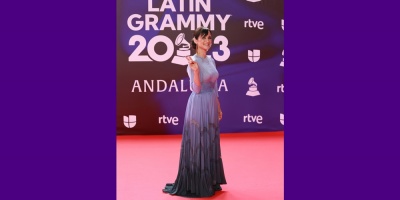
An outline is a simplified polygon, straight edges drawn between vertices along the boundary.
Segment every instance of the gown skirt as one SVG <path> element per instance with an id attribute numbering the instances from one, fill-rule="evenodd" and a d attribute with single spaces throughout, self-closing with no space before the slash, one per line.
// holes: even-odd
<path id="1" fill-rule="evenodd" d="M 218 101 L 217 92 L 215 92 L 215 83 L 202 84 L 201 93 L 192 92 L 189 97 L 186 109 L 183 128 L 178 174 L 174 183 L 167 183 L 163 192 L 175 195 L 189 197 L 208 197 L 214 195 L 216 191 L 221 190 L 220 184 L 226 184 L 226 182 L 221 155 L 219 122 L 218 117 Z"/>

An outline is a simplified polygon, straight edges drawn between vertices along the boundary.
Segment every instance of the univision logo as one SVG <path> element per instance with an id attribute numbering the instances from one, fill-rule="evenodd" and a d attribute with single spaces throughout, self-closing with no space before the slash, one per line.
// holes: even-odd
<path id="1" fill-rule="evenodd" d="M 260 58 L 260 50 L 256 49 L 252 49 L 254 50 L 248 50 L 248 59 L 252 62 L 257 62 Z"/>
<path id="2" fill-rule="evenodd" d="M 262 0 L 248 0 L 246 1 L 253 2 L 258 2 Z"/>
<path id="3" fill-rule="evenodd" d="M 282 113 L 280 113 L 280 122 L 283 126 L 284 124 L 284 114 Z"/>
<path id="4" fill-rule="evenodd" d="M 123 122 L 125 126 L 125 127 L 129 128 L 133 128 L 136 124 L 136 115 L 130 115 L 128 116 L 123 116 Z"/>

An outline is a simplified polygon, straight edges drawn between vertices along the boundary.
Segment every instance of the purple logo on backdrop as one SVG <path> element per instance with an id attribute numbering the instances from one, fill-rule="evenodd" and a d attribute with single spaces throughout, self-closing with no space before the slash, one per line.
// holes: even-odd
<path id="1" fill-rule="evenodd" d="M 245 115 L 243 118 L 243 122 L 253 123 L 254 122 L 258 124 L 262 124 L 263 117 L 260 115 L 253 115 L 247 114 L 249 115 Z"/>
<path id="2" fill-rule="evenodd" d="M 264 28 L 264 22 L 262 21 L 258 21 L 249 19 L 245 21 L 244 22 L 244 27 L 247 28 L 256 28 L 260 30 L 263 30 Z"/>
<path id="3" fill-rule="evenodd" d="M 255 62 L 259 61 L 260 57 L 260 50 L 256 49 L 252 49 L 254 50 L 248 50 L 248 58 L 251 62 Z"/>
<path id="4" fill-rule="evenodd" d="M 277 86 L 277 93 L 284 93 L 284 85 L 282 82 L 282 84 Z"/>
<path id="5" fill-rule="evenodd" d="M 136 115 L 130 115 L 128 116 L 123 116 L 123 122 L 125 126 L 125 127 L 129 128 L 133 128 L 136 124 Z"/>
<path id="6" fill-rule="evenodd" d="M 170 124 L 177 125 L 179 124 L 179 120 L 178 117 L 175 116 L 171 117 L 170 117 L 163 115 L 163 116 L 158 118 L 158 123 L 160 124 L 164 123 L 162 124 Z"/>
<path id="7" fill-rule="evenodd" d="M 246 94 L 248 96 L 252 96 L 252 97 L 260 95 L 260 93 L 257 88 L 257 83 L 255 82 L 253 77 L 251 77 L 248 82 L 248 85 L 250 85 L 249 89 Z"/>
<path id="8" fill-rule="evenodd" d="M 190 44 L 189 42 L 185 40 L 185 35 L 184 33 L 180 33 L 176 38 L 175 41 L 175 45 L 177 46 L 181 46 L 181 48 L 180 48 L 176 51 L 177 55 L 173 57 L 172 63 L 182 65 L 187 65 L 187 61 L 185 57 L 188 56 L 190 56 Z"/>

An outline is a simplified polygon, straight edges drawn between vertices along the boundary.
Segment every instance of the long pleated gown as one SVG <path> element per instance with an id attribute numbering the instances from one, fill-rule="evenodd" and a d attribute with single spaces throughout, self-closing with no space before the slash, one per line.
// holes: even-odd
<path id="1" fill-rule="evenodd" d="M 193 82 L 194 73 L 188 65 L 187 70 L 190 80 L 190 84 L 193 91 L 189 97 L 187 104 L 184 121 L 178 173 L 177 177 L 174 183 L 167 183 L 163 191 L 174 195 L 190 197 L 208 197 L 214 195 L 215 191 L 221 190 L 220 185 L 226 183 L 221 155 L 220 140 L 220 133 L 218 115 L 218 93 L 217 86 L 218 72 L 216 68 L 215 62 L 212 57 L 208 56 L 205 58 L 195 55 L 191 58 L 199 64 L 201 87 L 197 87 Z"/>

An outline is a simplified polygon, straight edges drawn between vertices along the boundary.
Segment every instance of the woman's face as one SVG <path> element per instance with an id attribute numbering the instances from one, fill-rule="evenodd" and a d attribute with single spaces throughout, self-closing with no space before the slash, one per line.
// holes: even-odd
<path id="1" fill-rule="evenodd" d="M 207 51 L 211 48 L 212 42 L 212 37 L 210 31 L 209 31 L 207 35 L 200 35 L 197 40 L 197 45 L 199 49 L 203 49 L 203 50 Z"/>

